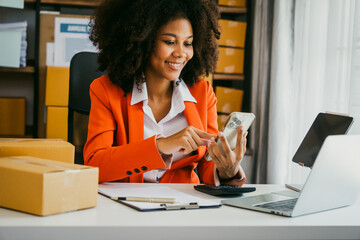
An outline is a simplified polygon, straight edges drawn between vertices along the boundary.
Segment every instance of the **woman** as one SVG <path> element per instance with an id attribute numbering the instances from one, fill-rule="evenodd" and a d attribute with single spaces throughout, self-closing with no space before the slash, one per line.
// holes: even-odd
<path id="1" fill-rule="evenodd" d="M 107 70 L 108 74 L 94 80 L 90 87 L 91 107 L 88 130 L 88 137 L 84 149 L 85 164 L 99 167 L 99 182 L 116 181 L 131 182 L 200 183 L 199 177 L 204 183 L 215 185 L 222 184 L 241 185 L 245 182 L 245 175 L 240 165 L 246 147 L 246 133 L 239 127 L 236 149 L 231 150 L 222 134 L 217 129 L 216 99 L 211 85 L 207 82 L 199 79 L 199 76 L 213 72 L 218 56 L 216 39 L 220 37 L 218 25 L 219 12 L 215 2 L 211 0 L 107 0 L 99 7 L 95 14 L 90 38 L 100 51 L 98 59 L 101 71 Z M 215 141 L 216 133 L 221 140 L 226 153 L 222 155 Z M 206 161 L 203 156 L 207 150 L 214 161 Z"/>

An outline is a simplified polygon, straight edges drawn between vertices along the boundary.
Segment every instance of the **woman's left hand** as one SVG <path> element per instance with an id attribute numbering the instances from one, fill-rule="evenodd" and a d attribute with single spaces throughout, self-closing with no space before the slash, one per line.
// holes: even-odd
<path id="1" fill-rule="evenodd" d="M 240 168 L 240 163 L 245 153 L 246 149 L 246 144 L 247 140 L 246 137 L 248 132 L 244 133 L 242 125 L 237 130 L 238 132 L 236 146 L 233 150 L 231 149 L 228 142 L 221 131 L 218 136 L 221 142 L 222 147 L 225 153 L 222 153 L 219 147 L 214 139 L 208 145 L 208 151 L 211 157 L 215 163 L 220 179 L 229 179 L 235 176 L 239 172 Z"/>

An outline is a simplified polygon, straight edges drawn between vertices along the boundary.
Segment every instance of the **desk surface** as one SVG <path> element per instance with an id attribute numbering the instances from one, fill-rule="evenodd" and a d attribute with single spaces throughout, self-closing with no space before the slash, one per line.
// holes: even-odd
<path id="1" fill-rule="evenodd" d="M 219 208 L 187 210 L 144 212 L 139 212 L 131 208 L 100 195 L 99 194 L 97 207 L 89 209 L 44 217 L 40 217 L 7 209 L 0 208 L 0 239 L 34 239 L 38 240 L 45 239 L 108 239 L 112 238 L 121 239 L 138 239 L 147 240 L 154 239 L 158 240 L 163 239 L 279 239 L 360 239 L 360 199 L 352 206 L 299 217 L 291 218 L 279 216 L 227 206 L 223 206 Z M 214 197 L 195 191 L 192 185 L 184 184 L 166 184 L 175 189 L 218 202 L 223 198 Z M 257 192 L 245 194 L 246 196 L 276 191 L 286 190 L 283 186 L 273 185 L 246 185 L 257 187 Z"/>

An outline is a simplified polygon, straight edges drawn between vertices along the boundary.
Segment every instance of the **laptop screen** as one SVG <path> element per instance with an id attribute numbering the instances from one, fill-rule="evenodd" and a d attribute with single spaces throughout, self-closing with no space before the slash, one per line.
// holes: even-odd
<path id="1" fill-rule="evenodd" d="M 331 113 L 319 113 L 310 128 L 294 156 L 292 161 L 304 166 L 312 167 L 321 147 L 327 136 L 332 135 L 339 135 L 346 134 L 350 128 L 353 121 L 353 118 L 349 116 L 333 114 Z"/>

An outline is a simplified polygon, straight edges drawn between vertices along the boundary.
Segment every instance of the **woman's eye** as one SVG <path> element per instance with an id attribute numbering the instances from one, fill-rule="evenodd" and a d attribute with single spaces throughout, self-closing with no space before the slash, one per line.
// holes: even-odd
<path id="1" fill-rule="evenodd" d="M 176 44 L 172 41 L 163 41 L 168 45 L 173 45 Z"/>
<path id="2" fill-rule="evenodd" d="M 192 43 L 184 43 L 185 46 L 188 47 L 192 46 Z"/>

